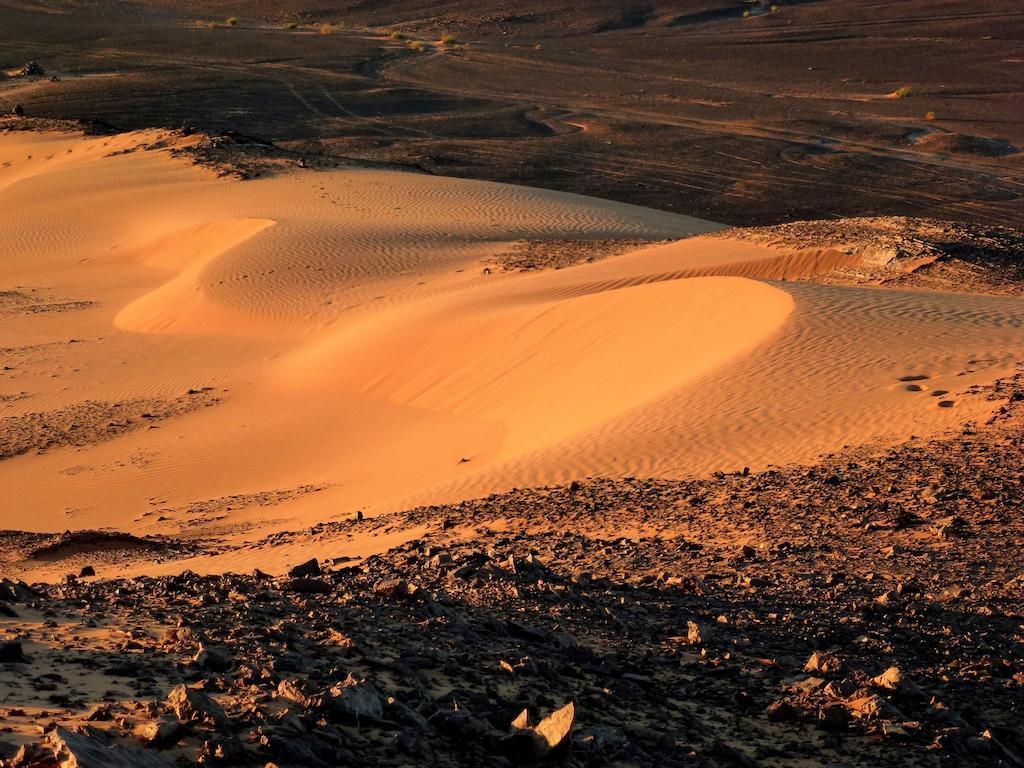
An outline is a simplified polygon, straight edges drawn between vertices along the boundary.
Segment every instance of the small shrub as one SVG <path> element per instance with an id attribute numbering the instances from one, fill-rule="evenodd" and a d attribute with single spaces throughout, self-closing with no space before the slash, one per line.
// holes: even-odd
<path id="1" fill-rule="evenodd" d="M 240 20 L 236 17 L 229 17 L 225 22 L 228 26 L 233 27 L 237 26 Z"/>
<path id="2" fill-rule="evenodd" d="M 455 35 L 450 33 L 445 33 L 441 38 L 440 42 L 443 46 L 447 47 L 459 44 L 459 41 Z"/>
<path id="3" fill-rule="evenodd" d="M 930 111 L 926 113 L 925 118 L 926 121 L 933 121 L 937 119 L 937 115 L 935 111 Z"/>
<path id="4" fill-rule="evenodd" d="M 909 86 L 902 86 L 892 93 L 893 96 L 900 99 L 909 97 L 915 95 L 915 92 L 913 88 Z"/>
<path id="5" fill-rule="evenodd" d="M 329 35 L 333 34 L 335 30 L 333 25 L 329 23 L 325 23 L 320 25 L 319 32 L 322 35 Z"/>
<path id="6" fill-rule="evenodd" d="M 395 30 L 390 33 L 390 37 L 394 40 L 399 41 L 406 39 L 406 35 L 399 31 Z"/>
<path id="7" fill-rule="evenodd" d="M 298 28 L 298 23 L 293 21 L 283 23 L 283 29 L 288 30 L 294 30 Z"/>
<path id="8" fill-rule="evenodd" d="M 217 22 L 211 21 L 206 24 L 207 29 L 213 30 L 217 29 L 219 26 Z"/>
<path id="9" fill-rule="evenodd" d="M 430 46 L 424 41 L 416 40 L 408 43 L 409 48 L 415 51 L 420 52 L 425 52 L 429 50 Z"/>

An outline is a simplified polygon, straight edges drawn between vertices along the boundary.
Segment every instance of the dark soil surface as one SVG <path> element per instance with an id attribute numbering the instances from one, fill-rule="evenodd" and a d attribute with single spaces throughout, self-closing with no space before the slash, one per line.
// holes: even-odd
<path id="1" fill-rule="evenodd" d="M 840 216 L 909 215 L 1024 227 L 1023 92 L 1021 81 L 1024 10 L 1011 1 L 919 0 L 867 4 L 830 0 L 778 3 L 776 12 L 735 0 L 570 3 L 533 0 L 510 7 L 492 0 L 363 2 L 142 0 L 77 3 L 7 0 L 1 4 L 0 112 L 20 105 L 28 115 L 98 119 L 125 129 L 190 124 L 212 133 L 234 131 L 307 151 L 406 165 L 435 173 L 523 183 L 627 201 L 741 226 Z"/>
<path id="2" fill-rule="evenodd" d="M 589 263 L 625 253 L 631 250 L 658 245 L 666 241 L 608 240 L 546 240 L 517 242 L 510 251 L 498 255 L 484 262 L 484 269 L 495 269 L 524 272 L 551 269 L 559 269 L 581 263 Z"/>

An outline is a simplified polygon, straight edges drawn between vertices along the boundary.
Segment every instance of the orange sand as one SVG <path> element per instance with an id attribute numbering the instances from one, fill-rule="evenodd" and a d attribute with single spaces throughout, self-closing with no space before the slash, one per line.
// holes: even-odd
<path id="1" fill-rule="evenodd" d="M 246 182 L 223 179 L 147 146 L 161 135 L 148 132 L 101 138 L 0 134 L 0 290 L 94 303 L 62 312 L 15 312 L 1 317 L 0 417 L 57 409 L 79 401 L 178 397 L 190 388 L 210 386 L 224 392 L 224 402 L 98 444 L 54 449 L 0 461 L 0 527 L 46 531 L 107 526 L 132 532 L 245 537 L 344 516 L 356 508 L 372 513 L 594 474 L 675 476 L 809 460 L 847 444 L 898 440 L 943 430 L 988 413 L 993 404 L 965 392 L 1010 370 L 1021 357 L 1024 313 L 1012 299 L 821 286 L 791 281 L 850 261 L 834 251 L 785 252 L 725 239 L 695 237 L 549 273 L 484 274 L 480 263 L 522 239 L 677 239 L 721 228 L 701 220 L 600 200 L 512 186 L 378 170 L 309 171 Z M 272 506 L 232 502 L 225 497 L 305 486 L 323 488 Z M 214 512 L 193 520 L 187 509 L 198 501 Z M 913 392 L 900 377 L 927 375 Z M 937 388 L 956 407 L 938 408 Z"/>

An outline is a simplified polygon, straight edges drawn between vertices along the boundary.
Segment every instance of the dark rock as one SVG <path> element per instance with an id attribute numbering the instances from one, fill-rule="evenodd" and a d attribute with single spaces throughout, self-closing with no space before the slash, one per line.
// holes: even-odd
<path id="1" fill-rule="evenodd" d="M 53 752 L 37 744 L 27 744 L 21 746 L 10 759 L 7 764 L 13 768 L 59 768 Z"/>
<path id="2" fill-rule="evenodd" d="M 494 734 L 494 728 L 486 722 L 472 715 L 463 709 L 448 711 L 443 711 L 435 714 L 431 719 L 438 731 L 452 739 L 465 743 L 473 743 L 478 742 L 486 736 Z"/>
<path id="3" fill-rule="evenodd" d="M 2 740 L 0 740 L 0 765 L 2 765 L 4 760 L 8 760 L 14 757 L 18 752 L 20 748 L 12 743 Z"/>
<path id="4" fill-rule="evenodd" d="M 219 728 L 229 728 L 231 723 L 223 709 L 211 698 L 203 692 L 179 684 L 171 692 L 164 703 L 170 711 L 183 723 L 210 721 Z"/>
<path id="5" fill-rule="evenodd" d="M 842 671 L 842 663 L 840 658 L 835 654 L 815 651 L 804 665 L 804 671 L 814 673 L 821 675 L 835 675 Z"/>
<path id="6" fill-rule="evenodd" d="M 300 686 L 299 682 L 295 680 L 281 680 L 277 689 L 277 695 L 281 698 L 294 702 L 303 708 L 309 707 L 310 703 L 309 698 Z"/>
<path id="7" fill-rule="evenodd" d="M 373 592 L 380 597 L 392 599 L 404 599 L 410 597 L 414 592 L 406 580 L 395 578 L 393 579 L 385 579 L 377 582 L 373 588 Z"/>
<path id="8" fill-rule="evenodd" d="M 232 658 L 225 650 L 218 648 L 205 645 L 201 645 L 193 659 L 193 663 L 200 668 L 215 672 L 224 672 L 231 668 L 232 664 Z"/>
<path id="9" fill-rule="evenodd" d="M 402 752 L 413 757 L 420 757 L 424 752 L 421 733 L 416 729 L 407 728 L 401 731 L 395 736 L 395 746 Z"/>
<path id="10" fill-rule="evenodd" d="M 248 755 L 248 752 L 239 739 L 233 735 L 204 741 L 199 759 L 199 764 L 232 765 L 243 762 Z"/>
<path id="11" fill-rule="evenodd" d="M 183 731 L 182 723 L 177 718 L 164 717 L 147 724 L 139 728 L 136 735 L 142 741 L 155 747 L 161 748 L 173 744 Z"/>
<path id="12" fill-rule="evenodd" d="M 528 725 L 528 712 L 524 709 L 511 725 L 511 732 L 500 742 L 500 749 L 503 755 L 514 762 L 521 764 L 531 764 L 545 759 L 554 752 L 567 749 L 575 716 L 575 705 L 571 702 L 543 719 L 540 723 L 532 727 Z"/>
<path id="13" fill-rule="evenodd" d="M 105 721 L 109 721 L 113 719 L 113 714 L 112 716 L 110 705 L 104 703 L 100 703 L 91 708 L 89 712 L 86 714 L 84 719 L 89 722 Z"/>
<path id="14" fill-rule="evenodd" d="M 111 748 L 94 737 L 57 727 L 47 738 L 47 744 L 52 750 L 59 763 L 66 768 L 173 768 L 174 764 L 161 755 L 133 747 L 116 746 Z"/>
<path id="15" fill-rule="evenodd" d="M 283 591 L 304 594 L 328 594 L 334 591 L 331 584 L 321 579 L 305 578 L 294 578 L 286 581 L 281 587 Z"/>
<path id="16" fill-rule="evenodd" d="M 819 709 L 818 716 L 818 724 L 823 730 L 835 732 L 840 732 L 848 730 L 851 719 L 850 711 L 841 703 L 831 703 Z"/>
<path id="17" fill-rule="evenodd" d="M 344 682 L 331 688 L 322 698 L 324 708 L 337 719 L 358 721 L 362 719 L 378 720 L 383 717 L 383 697 L 373 684 L 350 674 Z"/>
<path id="18" fill-rule="evenodd" d="M 536 642 L 546 642 L 550 636 L 547 631 L 516 621 L 506 621 L 505 628 L 511 636 Z"/>
<path id="19" fill-rule="evenodd" d="M 0 663 L 28 663 L 28 659 L 24 654 L 22 645 L 20 641 L 0 641 Z"/>
<path id="20" fill-rule="evenodd" d="M 15 72 L 16 76 L 41 76 L 45 75 L 45 70 L 41 65 L 34 61 L 29 61 Z"/>
<path id="21" fill-rule="evenodd" d="M 22 581 L 12 581 L 4 578 L 0 580 L 0 602 L 19 603 L 24 603 L 30 601 L 39 597 L 39 593 L 34 590 Z"/>
<path id="22" fill-rule="evenodd" d="M 740 749 L 720 740 L 716 740 L 711 749 L 711 754 L 715 757 L 729 764 L 739 766 L 742 768 L 756 768 L 757 764 L 753 759 Z"/>
<path id="23" fill-rule="evenodd" d="M 792 704 L 785 700 L 777 700 L 768 706 L 765 712 L 769 719 L 776 722 L 786 722 L 795 720 L 799 717 L 799 712 Z"/>
<path id="24" fill-rule="evenodd" d="M 318 561 L 314 558 L 298 565 L 289 570 L 288 576 L 295 579 L 319 575 L 321 574 L 321 569 Z"/>

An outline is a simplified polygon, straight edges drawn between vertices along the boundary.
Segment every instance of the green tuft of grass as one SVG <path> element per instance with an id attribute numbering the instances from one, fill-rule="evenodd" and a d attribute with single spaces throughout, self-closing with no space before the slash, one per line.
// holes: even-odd
<path id="1" fill-rule="evenodd" d="M 395 30 L 390 33 L 390 37 L 394 40 L 399 41 L 406 39 L 406 35 L 399 31 Z"/>
<path id="2" fill-rule="evenodd" d="M 910 97 L 916 94 L 916 91 L 910 86 L 902 86 L 893 92 L 893 97 L 902 99 Z"/>

